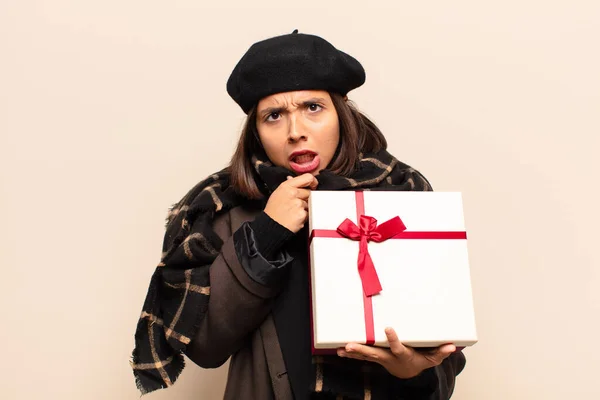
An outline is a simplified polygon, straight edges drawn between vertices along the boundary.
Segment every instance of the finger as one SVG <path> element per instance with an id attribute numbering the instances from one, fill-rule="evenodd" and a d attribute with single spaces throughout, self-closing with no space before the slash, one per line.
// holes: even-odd
<path id="1" fill-rule="evenodd" d="M 438 347 L 433 353 L 424 354 L 424 357 L 427 359 L 431 366 L 435 366 L 439 365 L 457 349 L 453 344 L 447 344 Z"/>
<path id="2" fill-rule="evenodd" d="M 304 210 L 308 210 L 308 205 L 307 201 L 299 199 L 301 201 L 301 205 Z"/>
<path id="3" fill-rule="evenodd" d="M 292 179 L 292 176 L 289 175 L 285 178 L 288 180 Z"/>
<path id="4" fill-rule="evenodd" d="M 348 358 L 367 361 L 376 362 L 374 359 L 371 359 L 367 356 L 361 353 L 353 352 L 348 352 L 344 349 L 339 349 L 337 353 L 339 357 Z"/>
<path id="5" fill-rule="evenodd" d="M 300 187 L 297 191 L 296 197 L 301 199 L 304 200 L 308 200 L 308 199 L 310 195 L 310 190 L 301 188 Z"/>
<path id="6" fill-rule="evenodd" d="M 408 353 L 408 349 L 401 343 L 394 329 L 389 327 L 385 329 L 385 333 L 390 347 L 391 352 L 396 356 L 402 356 Z"/>
<path id="7" fill-rule="evenodd" d="M 428 355 L 432 355 L 436 354 L 437 350 L 437 348 L 424 348 L 418 347 L 420 348 L 415 348 L 412 350 L 419 354 L 424 356 Z"/>
<path id="8" fill-rule="evenodd" d="M 444 359 L 445 358 L 449 356 L 457 350 L 456 346 L 453 344 L 445 344 L 447 345 L 440 346 L 440 352 L 445 355 Z"/>
<path id="9" fill-rule="evenodd" d="M 316 183 L 316 179 L 312 174 L 308 173 L 305 173 L 305 174 L 298 176 L 288 180 L 287 183 L 294 187 L 298 188 L 309 187 L 313 188 L 312 187 L 316 188 L 315 181 Z"/>
<path id="10" fill-rule="evenodd" d="M 456 351 L 456 347 L 455 345 L 450 343 L 451 344 L 445 344 L 438 347 L 434 350 L 434 354 L 443 354 L 447 356 L 451 354 Z"/>
<path id="11" fill-rule="evenodd" d="M 352 353 L 350 353 L 345 350 L 346 349 L 339 349 L 338 348 L 337 353 L 339 357 L 348 358 L 358 359 L 365 360 L 366 358 L 365 356 L 359 353 L 350 352 Z"/>
<path id="12" fill-rule="evenodd" d="M 389 361 L 393 356 L 389 350 L 378 347 L 369 346 L 353 343 L 349 343 L 345 348 L 346 353 L 350 356 L 362 357 L 364 359 L 375 362 L 382 363 Z"/>

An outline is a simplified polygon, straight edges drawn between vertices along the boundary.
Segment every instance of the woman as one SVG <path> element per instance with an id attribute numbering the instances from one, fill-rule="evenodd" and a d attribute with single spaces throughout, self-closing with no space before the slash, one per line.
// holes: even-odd
<path id="1" fill-rule="evenodd" d="M 248 116 L 236 151 L 228 167 L 202 181 L 171 209 L 168 217 L 162 259 L 153 276 L 138 326 L 132 365 L 140 391 L 145 392 L 172 385 L 183 367 L 182 352 L 202 368 L 218 368 L 231 357 L 225 399 L 448 399 L 452 394 L 456 375 L 464 368 L 465 358 L 451 343 L 426 352 L 402 346 L 393 329 L 386 329 L 390 349 L 350 343 L 333 356 L 311 356 L 307 255 L 307 203 L 311 190 L 431 190 L 429 183 L 421 174 L 387 153 L 385 139 L 377 127 L 348 101 L 346 93 L 364 83 L 365 73 L 360 63 L 321 38 L 296 32 L 272 38 L 253 44 L 237 65 L 227 83 L 227 91 Z"/>

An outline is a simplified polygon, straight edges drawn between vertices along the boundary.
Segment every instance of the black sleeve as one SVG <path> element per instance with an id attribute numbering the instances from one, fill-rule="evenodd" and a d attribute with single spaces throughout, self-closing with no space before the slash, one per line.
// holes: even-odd
<path id="1" fill-rule="evenodd" d="M 292 232 L 272 219 L 263 211 L 251 222 L 244 223 L 234 234 L 233 238 L 237 256 L 246 273 L 256 282 L 266 286 L 278 285 L 287 273 L 287 267 L 292 258 L 289 254 L 281 249 L 284 244 L 294 236 Z"/>
<path id="2" fill-rule="evenodd" d="M 393 399 L 404 400 L 449 400 L 453 393 L 455 385 L 456 377 L 464 368 L 467 360 L 461 350 L 457 351 L 445 359 L 441 365 L 427 369 L 416 377 L 408 379 L 403 379 L 392 377 L 392 387 Z"/>

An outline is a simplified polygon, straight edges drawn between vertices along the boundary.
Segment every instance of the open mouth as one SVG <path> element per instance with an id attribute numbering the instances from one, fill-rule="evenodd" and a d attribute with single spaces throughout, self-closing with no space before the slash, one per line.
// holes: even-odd
<path id="1" fill-rule="evenodd" d="M 311 151 L 299 151 L 293 153 L 289 160 L 291 168 L 297 173 L 305 173 L 314 171 L 320 164 L 320 160 L 319 155 Z"/>

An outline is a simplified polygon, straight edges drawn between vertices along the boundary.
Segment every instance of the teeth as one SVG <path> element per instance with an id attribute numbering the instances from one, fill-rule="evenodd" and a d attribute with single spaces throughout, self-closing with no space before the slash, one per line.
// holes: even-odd
<path id="1" fill-rule="evenodd" d="M 300 164 L 309 162 L 313 160 L 314 158 L 314 154 L 304 154 L 302 155 L 296 156 L 294 159 L 295 162 Z"/>

